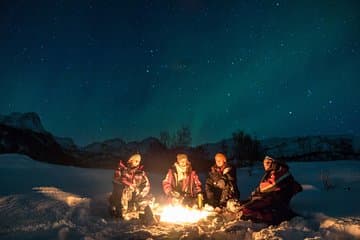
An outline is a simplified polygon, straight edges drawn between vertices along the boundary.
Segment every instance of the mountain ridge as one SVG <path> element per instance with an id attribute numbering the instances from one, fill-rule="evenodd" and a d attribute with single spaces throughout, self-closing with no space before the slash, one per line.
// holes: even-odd
<path id="1" fill-rule="evenodd" d="M 236 146 L 232 138 L 224 139 L 214 143 L 207 143 L 199 145 L 195 147 L 182 147 L 168 148 L 164 145 L 156 137 L 149 137 L 139 141 L 133 141 L 127 142 L 120 138 L 114 138 L 99 142 L 95 142 L 82 147 L 77 146 L 71 138 L 58 137 L 45 130 L 38 115 L 33 112 L 28 113 L 13 113 L 7 116 L 0 114 L 0 153 L 6 153 L 13 152 L 22 153 L 41 161 L 53 162 L 61 164 L 85 167 L 114 168 L 120 159 L 125 160 L 133 153 L 138 152 L 143 155 L 145 165 L 156 170 L 160 168 L 165 170 L 175 159 L 176 153 L 181 152 L 186 152 L 193 161 L 194 167 L 204 170 L 213 164 L 213 155 L 218 152 L 223 152 L 227 155 L 229 160 L 237 164 L 236 152 L 240 150 Z M 360 159 L 359 137 L 351 135 L 327 135 L 315 136 L 303 136 L 286 138 L 270 138 L 259 141 L 263 153 L 280 159 L 296 161 L 309 161 L 317 159 L 324 160 L 351 159 Z"/>

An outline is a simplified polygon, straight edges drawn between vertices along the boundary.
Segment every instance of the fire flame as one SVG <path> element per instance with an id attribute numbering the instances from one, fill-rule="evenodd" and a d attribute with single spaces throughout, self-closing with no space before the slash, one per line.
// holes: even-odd
<path id="1" fill-rule="evenodd" d="M 202 219 L 206 218 L 209 214 L 209 212 L 205 210 L 201 210 L 192 208 L 185 207 L 180 205 L 170 205 L 163 207 L 163 208 L 160 214 L 160 221 L 162 222 L 175 223 L 179 224 L 184 223 L 193 223 L 197 222 Z"/>

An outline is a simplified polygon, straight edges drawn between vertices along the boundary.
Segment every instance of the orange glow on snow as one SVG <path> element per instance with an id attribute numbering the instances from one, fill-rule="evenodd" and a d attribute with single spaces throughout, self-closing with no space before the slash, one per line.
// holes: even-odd
<path id="1" fill-rule="evenodd" d="M 160 222 L 179 223 L 177 224 L 186 223 L 193 223 L 197 222 L 202 219 L 206 218 L 209 214 L 209 212 L 208 211 L 190 208 L 179 205 L 170 205 L 163 207 L 163 208 L 160 212 Z"/>

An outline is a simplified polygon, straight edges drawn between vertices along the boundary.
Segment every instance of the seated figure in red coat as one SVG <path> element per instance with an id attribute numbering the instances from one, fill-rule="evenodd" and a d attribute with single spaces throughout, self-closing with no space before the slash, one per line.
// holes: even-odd
<path id="1" fill-rule="evenodd" d="M 166 177 L 162 182 L 163 190 L 165 194 L 168 198 L 170 202 L 175 204 L 177 203 L 192 206 L 197 203 L 196 202 L 198 194 L 201 194 L 201 183 L 198 176 L 194 170 L 192 169 L 191 164 L 186 154 L 177 154 L 177 159 L 175 163 L 171 167 L 168 171 Z"/>
<path id="2" fill-rule="evenodd" d="M 261 222 L 269 224 L 277 224 L 290 219 L 296 215 L 289 206 L 291 198 L 298 192 L 302 191 L 302 186 L 296 181 L 294 179 L 289 170 L 289 166 L 274 159 L 268 156 L 266 156 L 263 161 L 265 173 L 261 180 L 259 185 L 252 193 L 249 199 L 241 204 L 241 219 L 246 220 L 250 220 L 256 222 Z"/>

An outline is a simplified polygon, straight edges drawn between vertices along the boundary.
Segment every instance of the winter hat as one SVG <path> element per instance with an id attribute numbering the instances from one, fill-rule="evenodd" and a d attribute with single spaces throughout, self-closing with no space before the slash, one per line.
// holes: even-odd
<path id="1" fill-rule="evenodd" d="M 184 159 L 188 160 L 188 158 L 186 154 L 177 154 L 176 158 L 177 158 L 178 161 Z"/>
<path id="2" fill-rule="evenodd" d="M 277 161 L 275 159 L 269 156 L 265 156 L 264 161 L 267 160 L 274 162 Z"/>

